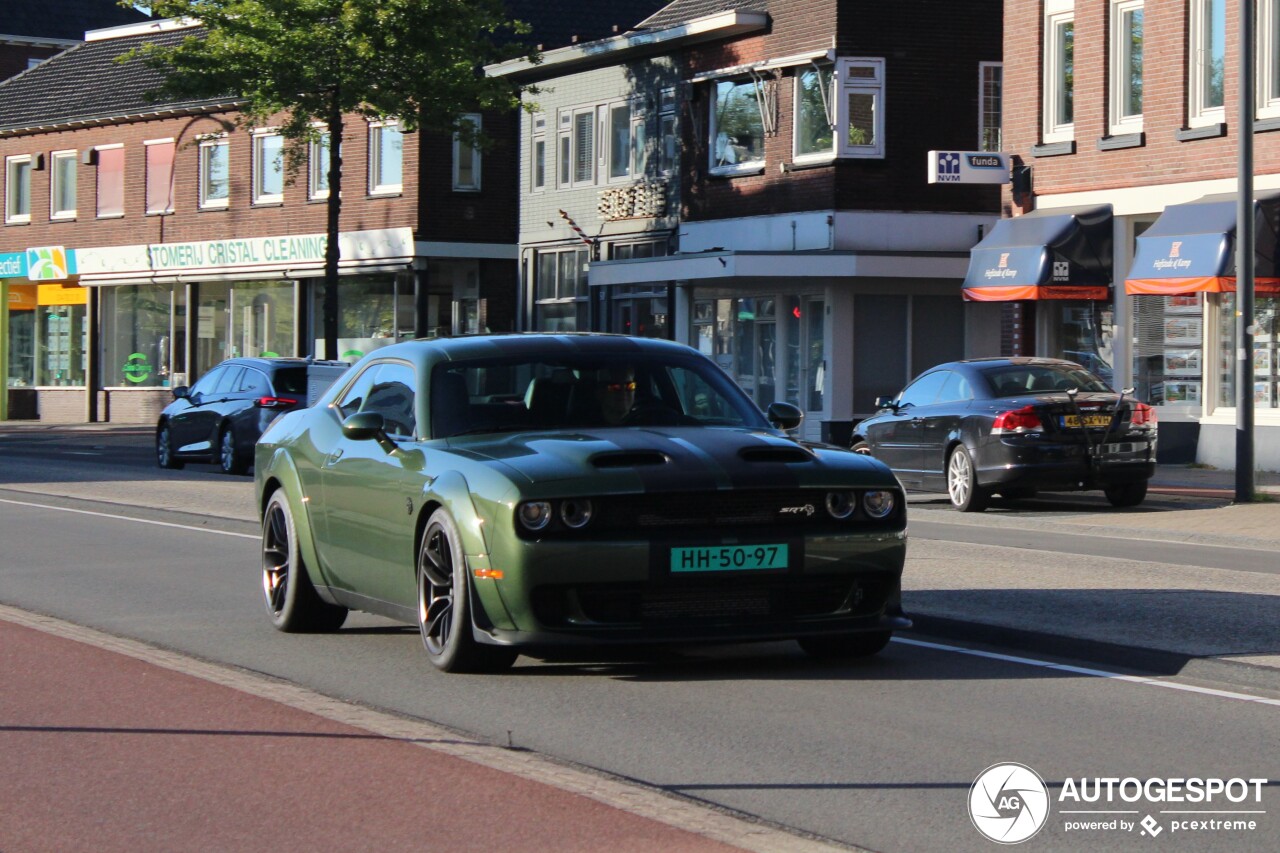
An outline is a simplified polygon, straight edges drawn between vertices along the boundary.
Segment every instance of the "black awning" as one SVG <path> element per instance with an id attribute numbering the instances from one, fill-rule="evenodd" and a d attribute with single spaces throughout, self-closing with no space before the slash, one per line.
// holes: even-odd
<path id="1" fill-rule="evenodd" d="M 1000 220 L 989 234 L 971 251 L 968 271 L 963 285 L 965 299 L 973 301 L 1002 301 L 1056 299 L 1109 299 L 1112 271 L 1113 224 L 1112 205 L 1105 205 L 1036 211 L 1022 216 Z"/>
<path id="2" fill-rule="evenodd" d="M 1206 196 L 1191 202 L 1168 206 L 1151 227 L 1138 237 L 1134 260 L 1125 281 L 1126 292 L 1132 294 L 1175 294 L 1234 291 L 1236 275 L 1237 193 Z M 1280 273 L 1277 262 L 1277 236 L 1280 225 L 1280 191 L 1256 192 L 1254 203 L 1255 239 L 1255 272 L 1257 288 L 1262 292 L 1280 292 Z"/>

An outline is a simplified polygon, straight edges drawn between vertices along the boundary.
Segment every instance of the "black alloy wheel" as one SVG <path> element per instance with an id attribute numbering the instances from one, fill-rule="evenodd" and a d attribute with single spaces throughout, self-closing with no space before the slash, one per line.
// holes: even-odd
<path id="1" fill-rule="evenodd" d="M 230 475 L 237 475 L 244 474 L 248 468 L 247 460 L 237 451 L 234 431 L 232 427 L 228 425 L 221 430 L 218 443 L 218 463 L 223 472 Z"/>
<path id="2" fill-rule="evenodd" d="M 184 463 L 176 459 L 172 446 L 172 441 L 170 428 L 167 422 L 160 425 L 157 431 L 156 440 L 156 456 L 158 465 L 163 469 L 178 470 L 184 468 Z"/>
<path id="3" fill-rule="evenodd" d="M 262 561 L 262 587 L 267 611 L 275 628 L 286 633 L 335 632 L 347 618 L 348 609 L 323 601 L 313 587 L 298 549 L 296 527 L 287 498 L 282 490 L 277 490 L 270 498 L 264 515 L 261 545 Z"/>
<path id="4" fill-rule="evenodd" d="M 438 508 L 429 519 L 419 550 L 418 569 L 418 626 L 424 647 L 432 664 L 444 672 L 495 672 L 509 668 L 519 654 L 508 647 L 482 645 L 473 638 L 470 610 L 469 587 L 465 573 L 465 563 L 456 526 L 448 512 Z"/>

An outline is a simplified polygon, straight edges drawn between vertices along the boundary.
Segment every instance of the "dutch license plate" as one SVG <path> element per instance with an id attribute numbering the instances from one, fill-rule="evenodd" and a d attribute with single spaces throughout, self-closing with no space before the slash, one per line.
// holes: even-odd
<path id="1" fill-rule="evenodd" d="M 754 544 L 750 545 L 671 548 L 670 556 L 670 569 L 672 573 L 785 569 L 788 565 L 788 546 L 784 544 Z"/>
<path id="2" fill-rule="evenodd" d="M 1108 414 L 1090 414 L 1083 416 L 1083 422 L 1085 427 L 1090 428 L 1104 428 L 1109 426 L 1111 422 L 1111 416 Z M 1080 428 L 1081 424 L 1081 417 L 1073 414 L 1062 416 L 1062 426 L 1065 428 Z"/>

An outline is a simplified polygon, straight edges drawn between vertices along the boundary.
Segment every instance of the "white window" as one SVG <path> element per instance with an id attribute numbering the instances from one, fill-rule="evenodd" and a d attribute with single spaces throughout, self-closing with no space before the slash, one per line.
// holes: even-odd
<path id="1" fill-rule="evenodd" d="M 596 176 L 595 169 L 595 108 L 574 111 L 572 118 L 572 185 L 593 184 Z"/>
<path id="2" fill-rule="evenodd" d="M 199 150 L 199 204 L 202 209 L 225 208 L 229 205 L 229 144 L 224 135 L 206 137 L 201 140 Z"/>
<path id="3" fill-rule="evenodd" d="M 569 187 L 572 182 L 572 112 L 566 110 L 559 112 L 557 134 L 557 186 L 562 187 Z"/>
<path id="4" fill-rule="evenodd" d="M 884 60 L 879 58 L 848 58 L 837 62 L 838 92 L 836 103 L 839 134 L 839 156 L 846 157 L 882 158 L 884 154 Z"/>
<path id="5" fill-rule="evenodd" d="M 1256 26 L 1258 35 L 1257 58 L 1257 105 L 1259 117 L 1268 118 L 1280 117 L 1280 0 L 1259 0 Z"/>
<path id="6" fill-rule="evenodd" d="M 253 134 L 253 156 L 252 160 L 253 182 L 253 204 L 275 204 L 283 202 L 284 174 L 283 136 L 275 132 L 265 131 Z"/>
<path id="7" fill-rule="evenodd" d="M 150 215 L 161 215 L 173 213 L 174 181 L 174 165 L 175 140 L 170 138 L 144 141 L 146 156 L 146 213 Z"/>
<path id="8" fill-rule="evenodd" d="M 795 101 L 795 121 L 793 155 L 797 160 L 831 158 L 835 153 L 835 132 L 838 126 L 833 94 L 833 81 L 834 67 L 825 63 L 813 63 L 810 67 L 799 69 L 796 74 Z"/>
<path id="9" fill-rule="evenodd" d="M 981 62 L 980 66 L 979 121 L 980 132 L 978 149 L 982 151 L 998 152 L 1003 150 L 1002 141 L 1002 63 L 994 62 Z"/>
<path id="10" fill-rule="evenodd" d="M 608 109 L 609 123 L 608 176 L 611 181 L 630 177 L 633 165 L 632 136 L 632 114 L 630 102 L 611 104 Z"/>
<path id="11" fill-rule="evenodd" d="M 1074 0 L 1045 0 L 1043 64 L 1043 90 L 1044 94 L 1042 140 L 1047 143 L 1068 141 L 1074 139 L 1073 87 L 1074 81 Z"/>
<path id="12" fill-rule="evenodd" d="M 399 122 L 394 120 L 370 123 L 369 160 L 370 165 L 369 188 L 371 194 L 393 194 L 403 192 L 403 136 Z"/>
<path id="13" fill-rule="evenodd" d="M 1110 8 L 1111 25 L 1110 30 L 1111 43 L 1109 53 L 1111 90 L 1109 99 L 1110 133 L 1116 135 L 1141 132 L 1143 125 L 1144 0 L 1112 0 Z"/>
<path id="14" fill-rule="evenodd" d="M 5 223 L 25 223 L 30 221 L 31 176 L 32 166 L 32 159 L 29 154 L 6 158 Z"/>
<path id="15" fill-rule="evenodd" d="M 97 217 L 102 218 L 117 218 L 124 215 L 124 175 L 125 151 L 122 143 L 96 147 L 96 159 L 97 165 L 96 186 Z"/>
<path id="16" fill-rule="evenodd" d="M 532 115 L 532 135 L 530 172 L 531 184 L 531 191 L 538 192 L 545 189 L 547 174 L 547 143 L 546 132 L 547 120 L 544 114 Z"/>
<path id="17" fill-rule="evenodd" d="M 311 140 L 308 145 L 308 197 L 313 200 L 324 199 L 329 196 L 329 177 L 331 136 L 326 127 L 320 126 L 316 128 L 318 138 Z"/>
<path id="18" fill-rule="evenodd" d="M 1193 127 L 1216 124 L 1225 121 L 1224 100 L 1225 41 L 1225 0 L 1191 0 L 1189 38 L 1188 126 Z"/>
<path id="19" fill-rule="evenodd" d="M 712 89 L 710 140 L 711 173 L 723 175 L 760 173 L 764 167 L 764 125 L 757 81 L 748 78 L 716 81 Z"/>
<path id="20" fill-rule="evenodd" d="M 453 190 L 458 191 L 467 191 L 474 192 L 481 190 L 481 152 L 473 137 L 470 142 L 462 133 L 455 133 L 453 139 Z M 477 114 L 469 114 L 462 117 L 460 123 L 467 125 L 471 128 L 474 135 L 481 131 L 481 116 Z"/>
<path id="21" fill-rule="evenodd" d="M 659 97 L 659 108 L 658 171 L 662 174 L 671 174 L 678 166 L 679 141 L 676 107 L 676 92 L 673 87 L 661 90 Z"/>
<path id="22" fill-rule="evenodd" d="M 649 171 L 651 150 L 649 126 L 649 111 L 645 109 L 643 97 L 637 96 L 632 99 L 631 110 L 630 150 L 631 164 L 630 168 L 631 176 L 635 179 L 643 179 Z"/>
<path id="23" fill-rule="evenodd" d="M 75 219 L 77 211 L 77 152 L 73 150 L 51 152 L 50 203 L 50 219 Z"/>

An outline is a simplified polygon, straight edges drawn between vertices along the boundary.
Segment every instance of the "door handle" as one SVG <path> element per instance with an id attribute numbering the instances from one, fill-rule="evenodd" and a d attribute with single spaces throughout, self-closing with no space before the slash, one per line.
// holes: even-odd
<path id="1" fill-rule="evenodd" d="M 922 417 L 916 417 L 911 419 L 910 424 L 917 426 L 923 424 L 924 420 Z"/>

